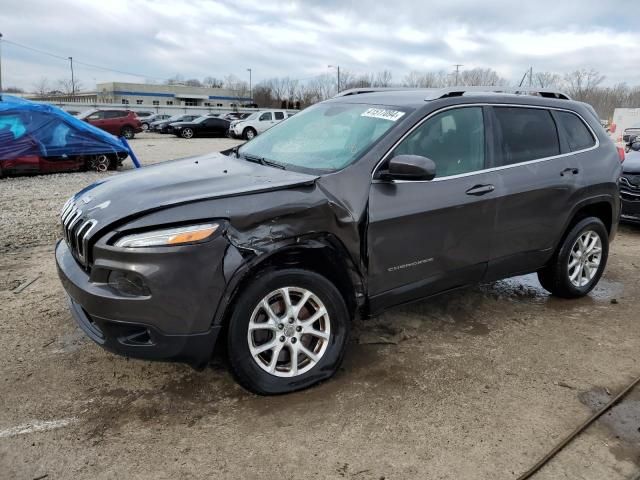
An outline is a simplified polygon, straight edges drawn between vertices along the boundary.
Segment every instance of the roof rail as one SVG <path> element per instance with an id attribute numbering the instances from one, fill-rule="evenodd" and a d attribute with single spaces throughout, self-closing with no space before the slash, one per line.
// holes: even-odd
<path id="1" fill-rule="evenodd" d="M 454 86 L 456 87 L 434 88 L 391 87 L 363 87 L 350 89 L 339 92 L 335 97 L 340 97 L 367 93 L 420 90 L 427 94 L 424 100 L 429 101 L 449 97 L 462 96 L 468 93 L 497 93 L 524 95 L 530 95 L 551 98 L 571 100 L 571 97 L 567 94 L 554 89 L 527 87 L 497 86 Z"/>
<path id="2" fill-rule="evenodd" d="M 353 88 L 342 91 L 335 95 L 335 97 L 338 97 L 354 95 L 369 93 L 382 92 L 398 91 L 411 90 L 416 90 L 415 88 L 407 87 L 360 87 L 356 88 Z"/>
<path id="3" fill-rule="evenodd" d="M 424 100 L 428 101 L 448 97 L 462 96 L 468 93 L 498 93 L 522 95 L 530 95 L 548 98 L 554 98 L 558 99 L 571 100 L 571 97 L 567 94 L 554 89 L 527 87 L 499 86 L 456 86 L 437 89 L 432 89 Z"/>

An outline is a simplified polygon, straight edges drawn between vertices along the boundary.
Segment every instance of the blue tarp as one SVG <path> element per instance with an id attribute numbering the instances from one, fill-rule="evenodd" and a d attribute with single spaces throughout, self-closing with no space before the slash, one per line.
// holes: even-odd
<path id="1" fill-rule="evenodd" d="M 0 102 L 0 161 L 31 155 L 45 157 L 62 157 L 116 153 L 130 153 L 130 149 L 118 138 L 71 115 L 59 108 L 49 105 L 38 103 L 8 95 L 2 95 Z"/>

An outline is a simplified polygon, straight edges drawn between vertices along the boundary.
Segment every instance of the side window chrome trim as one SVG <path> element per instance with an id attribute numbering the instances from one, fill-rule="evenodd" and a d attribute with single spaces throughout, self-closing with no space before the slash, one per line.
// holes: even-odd
<path id="1" fill-rule="evenodd" d="M 537 106 L 533 105 L 513 104 L 474 103 L 474 104 L 455 105 L 443 108 L 432 112 L 415 125 L 398 140 L 392 146 L 383 156 L 381 160 L 375 166 L 372 173 L 372 183 L 388 183 L 388 180 L 384 181 L 374 178 L 379 168 L 388 158 L 396 147 L 415 130 L 435 115 L 441 112 L 457 108 L 461 108 L 477 106 L 531 108 L 568 112 L 577 116 L 587 127 L 595 140 L 595 144 L 591 147 L 584 149 L 548 157 L 541 158 L 519 163 L 488 168 L 471 172 L 441 177 L 437 177 L 432 180 L 392 180 L 393 183 L 428 183 L 466 177 L 476 175 L 543 162 L 570 156 L 597 149 L 600 145 L 600 141 L 595 132 L 589 124 L 580 114 L 572 110 L 555 107 Z"/>

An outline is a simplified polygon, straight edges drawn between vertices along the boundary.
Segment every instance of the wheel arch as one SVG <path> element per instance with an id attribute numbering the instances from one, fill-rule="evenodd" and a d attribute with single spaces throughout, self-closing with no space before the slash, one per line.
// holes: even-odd
<path id="1" fill-rule="evenodd" d="M 343 244 L 334 236 L 329 234 L 295 239 L 283 243 L 266 253 L 255 255 L 247 261 L 243 258 L 241 265 L 236 269 L 227 285 L 226 290 L 214 316 L 213 325 L 225 325 L 243 287 L 258 276 L 266 272 L 282 268 L 297 268 L 312 271 L 325 277 L 335 285 L 342 295 L 351 316 L 362 306 L 365 297 L 364 292 L 365 288 L 361 273 L 349 255 Z"/>

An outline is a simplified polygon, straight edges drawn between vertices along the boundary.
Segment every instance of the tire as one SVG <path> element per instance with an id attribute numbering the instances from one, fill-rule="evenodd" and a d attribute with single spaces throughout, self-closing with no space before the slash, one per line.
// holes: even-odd
<path id="1" fill-rule="evenodd" d="M 297 269 L 287 269 L 267 272 L 254 279 L 240 294 L 234 303 L 235 307 L 229 321 L 227 340 L 227 351 L 231 372 L 239 384 L 251 392 L 262 395 L 271 395 L 287 393 L 306 388 L 333 376 L 341 364 L 348 339 L 350 327 L 350 316 L 343 297 L 332 283 L 324 277 L 313 272 Z M 287 290 L 292 306 L 289 312 L 292 316 L 287 319 L 282 288 Z M 263 305 L 265 298 L 273 314 L 271 321 Z M 303 325 L 305 320 L 310 321 L 313 314 L 320 317 L 310 325 Z M 300 303 L 306 291 L 312 294 L 301 307 Z M 297 363 L 292 362 L 293 348 L 297 351 Z M 255 326 L 264 322 L 265 327 L 249 329 L 250 323 Z M 264 347 L 274 345 L 258 354 L 260 347 Z M 314 358 L 305 354 L 304 350 L 312 354 Z M 299 317 L 294 311 L 299 306 Z M 279 356 L 273 361 L 276 350 Z"/>
<path id="2" fill-rule="evenodd" d="M 569 232 L 547 266 L 538 272 L 538 278 L 542 286 L 551 293 L 556 296 L 564 298 L 578 298 L 586 295 L 595 287 L 602 275 L 607 263 L 609 247 L 608 232 L 602 221 L 595 217 L 588 217 L 579 221 Z"/>
<path id="3" fill-rule="evenodd" d="M 190 139 L 194 137 L 195 136 L 194 133 L 193 129 L 189 128 L 183 128 L 181 132 L 181 136 L 186 139 Z"/>
<path id="4" fill-rule="evenodd" d="M 128 140 L 132 139 L 135 137 L 135 133 L 133 128 L 129 126 L 124 126 L 121 130 L 121 136 Z"/>
<path id="5" fill-rule="evenodd" d="M 148 131 L 149 127 L 150 126 L 146 123 L 142 123 L 142 127 L 140 127 L 144 130 L 142 131 Z"/>
<path id="6" fill-rule="evenodd" d="M 114 169 L 112 165 L 113 163 L 111 159 L 107 155 L 103 154 L 99 154 L 91 157 L 87 162 L 86 169 L 103 173 L 110 169 Z"/>
<path id="7" fill-rule="evenodd" d="M 248 127 L 243 131 L 243 135 L 244 139 L 249 140 L 254 139 L 257 134 L 256 130 L 250 127 Z"/>

